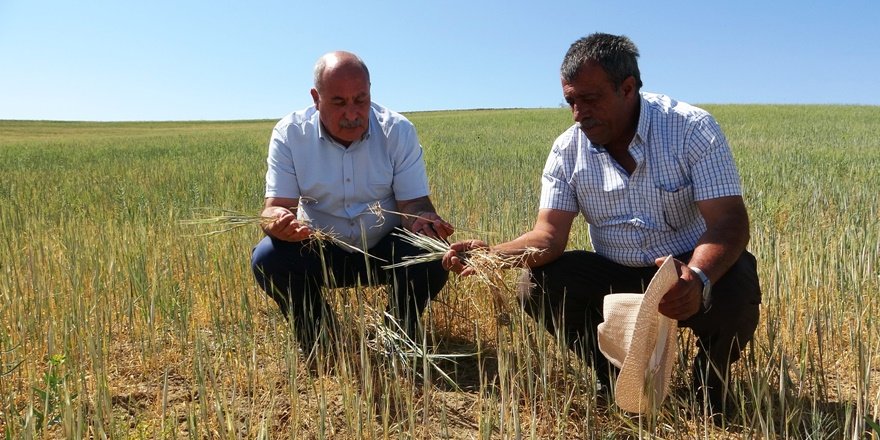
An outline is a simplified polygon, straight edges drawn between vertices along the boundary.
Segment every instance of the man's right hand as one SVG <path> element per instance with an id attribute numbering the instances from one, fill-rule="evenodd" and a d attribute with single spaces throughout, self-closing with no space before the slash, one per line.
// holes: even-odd
<path id="1" fill-rule="evenodd" d="M 272 222 L 262 227 L 266 234 L 281 240 L 292 242 L 296 242 L 304 240 L 310 237 L 312 231 L 309 226 L 305 223 L 298 221 L 296 214 L 287 208 L 276 206 L 266 207 L 262 214 L 265 217 L 275 218 Z"/>
<path id="2" fill-rule="evenodd" d="M 466 240 L 450 244 L 450 250 L 443 256 L 442 263 L 444 269 L 457 273 L 463 276 L 473 275 L 475 272 L 474 268 L 466 265 L 464 256 L 469 252 L 476 249 L 488 248 L 487 244 L 480 240 Z"/>

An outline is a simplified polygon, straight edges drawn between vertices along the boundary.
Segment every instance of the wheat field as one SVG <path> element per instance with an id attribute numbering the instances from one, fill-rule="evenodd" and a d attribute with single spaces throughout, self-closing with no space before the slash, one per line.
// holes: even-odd
<path id="1" fill-rule="evenodd" d="M 414 348 L 420 356 L 390 356 L 373 346 L 371 337 L 385 304 L 382 288 L 331 289 L 327 293 L 342 319 L 341 355 L 306 364 L 283 317 L 255 284 L 249 265 L 250 250 L 262 234 L 256 226 L 205 237 L 203 228 L 183 223 L 205 208 L 256 214 L 261 208 L 266 146 L 274 121 L 96 123 L 0 120 L 0 430 L 5 438 L 636 438 L 858 438 L 880 436 L 880 258 L 880 107 L 707 105 L 726 131 L 742 176 L 752 235 L 749 249 L 757 257 L 763 293 L 761 320 L 755 339 L 735 369 L 733 391 L 739 416 L 718 427 L 705 417 L 686 385 L 693 340 L 686 330 L 680 333 L 682 356 L 673 375 L 673 388 L 660 413 L 640 418 L 620 411 L 595 386 L 590 369 L 520 311 L 510 291 L 501 305 L 479 280 L 454 276 L 424 317 L 428 330 Z M 566 109 L 512 109 L 410 113 L 423 145 L 434 202 L 440 214 L 462 229 L 453 239 L 480 238 L 492 243 L 511 239 L 532 227 L 537 210 L 541 170 L 552 140 L 572 122 Z M 589 248 L 587 229 L 579 217 L 569 248 Z"/>

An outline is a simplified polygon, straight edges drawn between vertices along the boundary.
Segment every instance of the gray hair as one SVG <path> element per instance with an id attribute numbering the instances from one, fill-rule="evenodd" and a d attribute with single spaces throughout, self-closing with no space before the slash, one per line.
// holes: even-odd
<path id="1" fill-rule="evenodd" d="M 317 61 L 314 68 L 314 86 L 316 90 L 321 90 L 323 74 L 327 66 L 328 59 L 334 57 L 340 60 L 338 64 L 347 63 L 353 63 L 362 68 L 366 77 L 368 84 L 370 81 L 370 76 L 368 68 L 362 59 L 354 53 L 342 51 L 338 51 L 328 53 L 320 57 Z"/>
<path id="2" fill-rule="evenodd" d="M 630 76 L 634 76 L 637 92 L 642 86 L 637 59 L 640 55 L 635 44 L 626 36 L 619 36 L 603 33 L 593 33 L 574 42 L 567 51 L 561 67 L 561 75 L 563 80 L 569 83 L 573 82 L 577 76 L 581 67 L 590 60 L 599 64 L 609 77 L 614 87 L 618 89 L 624 80 Z"/>

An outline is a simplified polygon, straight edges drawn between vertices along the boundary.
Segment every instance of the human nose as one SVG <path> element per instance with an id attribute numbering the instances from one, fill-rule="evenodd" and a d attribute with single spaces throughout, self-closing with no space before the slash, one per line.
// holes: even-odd
<path id="1" fill-rule="evenodd" d="M 583 120 L 589 116 L 589 112 L 588 111 L 587 106 L 581 103 L 572 103 L 571 105 L 572 117 L 575 122 L 579 122 Z"/>
<path id="2" fill-rule="evenodd" d="M 576 105 L 572 105 L 571 108 L 573 120 L 576 122 L 580 122 L 583 118 L 581 114 L 580 107 Z"/>
<path id="3" fill-rule="evenodd" d="M 344 112 L 344 117 L 347 119 L 352 120 L 356 119 L 360 117 L 360 110 L 359 106 L 353 103 L 350 103 L 345 105 Z"/>

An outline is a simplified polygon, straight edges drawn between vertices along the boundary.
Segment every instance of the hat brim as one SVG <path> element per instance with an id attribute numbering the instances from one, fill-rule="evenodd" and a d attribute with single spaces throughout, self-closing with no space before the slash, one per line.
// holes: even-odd
<path id="1" fill-rule="evenodd" d="M 648 413 L 659 407 L 667 393 L 672 371 L 677 355 L 677 321 L 661 314 L 658 310 L 660 300 L 677 282 L 679 277 L 673 257 L 669 255 L 652 279 L 642 299 L 638 312 L 630 346 L 622 365 L 615 388 L 615 401 L 620 408 L 629 412 Z"/>

